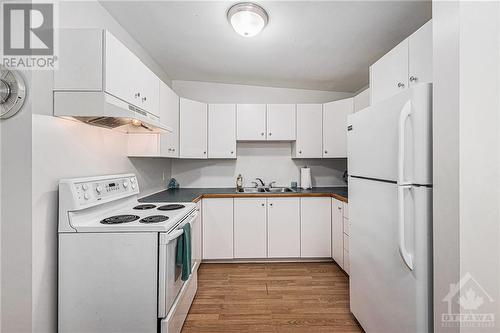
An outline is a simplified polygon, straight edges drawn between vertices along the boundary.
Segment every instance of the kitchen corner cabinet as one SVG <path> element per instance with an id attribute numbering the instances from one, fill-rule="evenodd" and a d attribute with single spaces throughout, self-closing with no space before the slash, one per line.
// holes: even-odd
<path id="1" fill-rule="evenodd" d="M 331 237 L 332 241 L 332 257 L 339 266 L 343 268 L 344 264 L 344 259 L 343 230 L 343 203 L 336 199 L 332 199 L 332 233 Z"/>
<path id="2" fill-rule="evenodd" d="M 410 86 L 414 84 L 432 81 L 432 19 L 386 54 L 370 67 L 370 82 L 371 104 L 372 105 L 388 98 L 406 89 Z"/>
<path id="3" fill-rule="evenodd" d="M 323 136 L 322 132 L 323 112 L 322 113 L 323 105 L 321 104 L 296 104 L 296 117 L 297 121 L 296 140 L 292 146 L 292 157 L 297 158 L 323 158 Z"/>
<path id="4" fill-rule="evenodd" d="M 208 158 L 217 158 L 221 159 L 236 158 L 236 104 L 209 104 L 208 109 Z"/>
<path id="5" fill-rule="evenodd" d="M 323 158 L 347 158 L 347 116 L 353 112 L 354 108 L 353 98 L 346 98 L 348 99 L 339 100 L 324 104 L 323 107 Z"/>
<path id="6" fill-rule="evenodd" d="M 268 253 L 269 258 L 300 258 L 300 198 L 281 198 L 271 197 L 267 199 L 267 223 L 268 233 L 267 237 Z"/>
<path id="7" fill-rule="evenodd" d="M 267 198 L 234 198 L 234 258 L 238 259 L 261 258 L 267 258 L 267 215 L 266 210 L 267 202 Z"/>
<path id="8" fill-rule="evenodd" d="M 234 255 L 233 250 L 233 198 L 210 198 L 202 200 L 202 229 L 203 259 L 207 260 L 220 259 L 233 259 Z"/>
<path id="9" fill-rule="evenodd" d="M 242 141 L 266 141 L 266 104 L 237 104 L 237 140 Z"/>
<path id="10" fill-rule="evenodd" d="M 267 104 L 267 115 L 266 119 L 267 127 L 266 137 L 268 141 L 292 141 L 296 139 L 296 104 Z"/>
<path id="11" fill-rule="evenodd" d="M 326 257 L 331 258 L 331 198 L 314 197 L 310 198 L 304 197 L 300 199 L 301 241 L 301 258 L 322 257 Z"/>
<path id="12" fill-rule="evenodd" d="M 180 98 L 180 120 L 179 124 L 180 140 L 180 158 L 184 158 L 207 159 L 208 144 L 207 142 L 208 130 L 208 115 L 207 104 L 191 100 L 184 98 Z"/>

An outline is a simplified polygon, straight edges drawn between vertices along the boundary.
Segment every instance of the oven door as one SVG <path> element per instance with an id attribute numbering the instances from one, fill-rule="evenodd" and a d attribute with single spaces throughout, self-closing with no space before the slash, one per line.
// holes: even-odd
<path id="1" fill-rule="evenodd" d="M 160 233 L 159 240 L 159 263 L 158 306 L 158 318 L 165 318 L 184 284 L 181 278 L 181 267 L 176 265 L 176 257 L 178 240 L 183 234 L 183 226 L 188 223 L 192 225 L 198 215 L 198 211 L 196 209 L 172 231 L 168 233 Z"/>

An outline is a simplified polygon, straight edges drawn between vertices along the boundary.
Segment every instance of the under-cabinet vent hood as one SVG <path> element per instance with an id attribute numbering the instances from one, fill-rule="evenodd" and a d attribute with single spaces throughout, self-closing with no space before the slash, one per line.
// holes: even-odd
<path id="1" fill-rule="evenodd" d="M 172 132 L 172 128 L 164 125 L 159 121 L 159 117 L 123 101 L 111 95 L 104 92 L 66 91 L 54 91 L 54 115 L 60 117 L 80 121 L 92 125 L 116 130 L 127 133 L 153 133 Z"/>

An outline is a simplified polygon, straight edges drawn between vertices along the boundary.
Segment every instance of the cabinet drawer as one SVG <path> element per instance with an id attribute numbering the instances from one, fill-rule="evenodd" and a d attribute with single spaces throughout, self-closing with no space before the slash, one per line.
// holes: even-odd
<path id="1" fill-rule="evenodd" d="M 343 241 L 344 251 L 349 251 L 349 235 L 345 234 L 343 234 Z"/>
<path id="2" fill-rule="evenodd" d="M 350 235 L 349 224 L 349 219 L 348 219 L 344 217 L 343 220 L 343 230 L 344 234 L 349 235 Z"/>

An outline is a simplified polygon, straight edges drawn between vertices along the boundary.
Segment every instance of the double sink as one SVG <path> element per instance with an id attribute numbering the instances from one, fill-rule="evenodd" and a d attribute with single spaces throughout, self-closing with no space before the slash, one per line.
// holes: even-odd
<path id="1" fill-rule="evenodd" d="M 293 193 L 297 191 L 289 187 L 246 187 L 241 189 L 237 190 L 237 193 Z"/>

